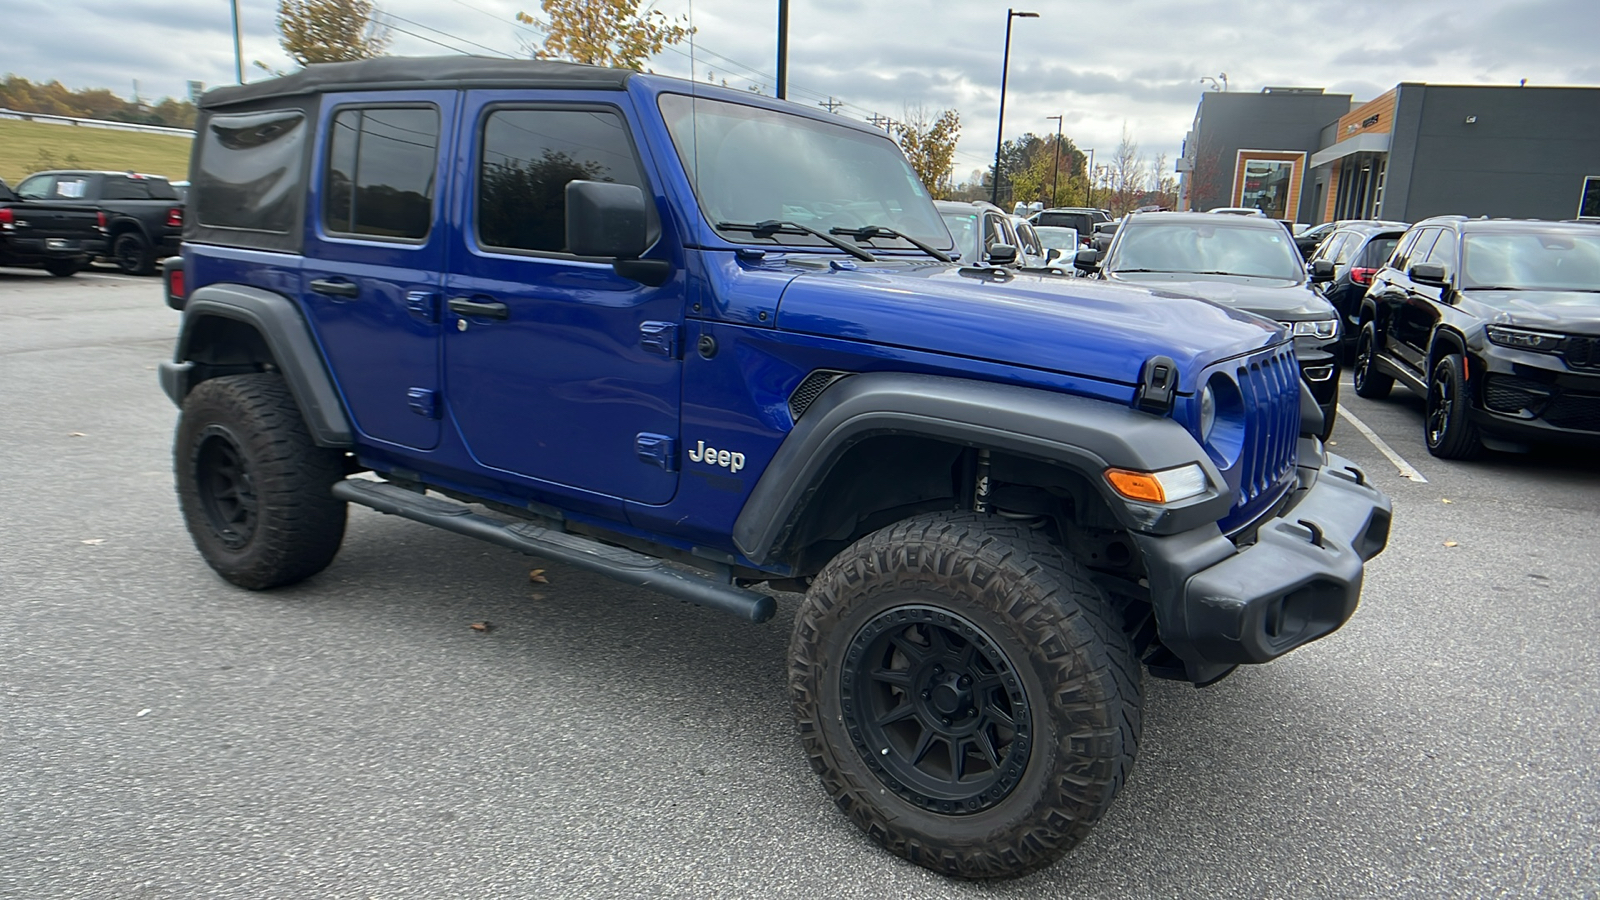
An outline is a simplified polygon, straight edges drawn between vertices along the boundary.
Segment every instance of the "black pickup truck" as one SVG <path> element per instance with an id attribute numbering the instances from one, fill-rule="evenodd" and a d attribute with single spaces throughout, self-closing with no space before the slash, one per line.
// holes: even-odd
<path id="1" fill-rule="evenodd" d="M 108 246 L 105 256 L 127 274 L 145 275 L 154 273 L 158 259 L 178 253 L 182 233 L 184 204 L 166 178 L 135 173 L 77 170 L 53 170 L 32 174 L 19 184 L 16 193 L 24 199 L 93 207 L 105 210 L 109 218 L 107 234 Z"/>
<path id="2" fill-rule="evenodd" d="M 0 180 L 0 266 L 42 267 L 55 276 L 70 276 L 86 266 L 91 258 L 105 252 L 107 217 L 103 211 L 80 206 L 37 202 L 20 199 L 4 182 Z"/>

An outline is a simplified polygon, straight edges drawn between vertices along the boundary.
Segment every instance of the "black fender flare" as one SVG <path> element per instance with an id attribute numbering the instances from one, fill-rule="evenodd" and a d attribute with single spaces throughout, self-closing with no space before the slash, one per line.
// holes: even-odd
<path id="1" fill-rule="evenodd" d="M 811 497 L 820 489 L 845 450 L 867 438 L 888 434 L 925 436 L 957 444 L 999 450 L 1044 460 L 1076 471 L 1098 489 L 1120 521 L 1130 529 L 1158 535 L 1183 531 L 1224 518 L 1232 504 L 1220 473 L 1190 432 L 1173 420 L 1118 404 L 1034 388 L 947 377 L 898 373 L 866 373 L 839 380 L 814 401 L 780 447 L 754 487 L 733 527 L 734 543 L 747 558 L 761 565 L 782 553 Z M 1199 462 L 1213 487 L 1195 498 L 1162 506 L 1126 500 L 1112 490 L 1102 475 L 1108 466 L 1152 471 Z"/>
<path id="2" fill-rule="evenodd" d="M 136 232 L 148 243 L 155 247 L 156 242 L 151 236 L 143 221 L 135 215 L 123 213 L 109 213 L 109 219 L 106 233 L 109 240 L 113 240 L 125 232 Z"/>
<path id="3" fill-rule="evenodd" d="M 195 290 L 186 302 L 173 363 L 161 364 L 161 381 L 169 397 L 179 406 L 192 385 L 189 376 L 194 365 L 189 359 L 191 342 L 197 324 L 209 318 L 229 319 L 250 326 L 261 336 L 286 381 L 316 444 L 327 447 L 350 447 L 354 440 L 349 420 L 322 355 L 296 302 L 281 294 L 252 286 L 233 284 L 212 284 Z"/>

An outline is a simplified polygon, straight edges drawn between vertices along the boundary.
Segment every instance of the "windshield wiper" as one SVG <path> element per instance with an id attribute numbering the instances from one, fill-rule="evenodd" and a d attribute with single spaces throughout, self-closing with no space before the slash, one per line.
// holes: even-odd
<path id="1" fill-rule="evenodd" d="M 861 260 L 871 262 L 876 261 L 876 257 L 867 250 L 852 242 L 824 231 L 794 222 L 775 220 L 766 220 L 761 222 L 752 224 L 726 222 L 720 223 L 715 227 L 722 230 L 748 231 L 757 237 L 770 238 L 777 234 L 807 234 L 823 240 L 833 246 L 844 251 Z"/>
<path id="2" fill-rule="evenodd" d="M 948 263 L 953 262 L 952 257 L 922 241 L 892 228 L 879 225 L 867 225 L 854 228 L 836 227 L 829 229 L 829 234 L 846 236 L 861 240 L 870 240 L 880 237 L 901 239 L 930 256 L 942 262 Z"/>

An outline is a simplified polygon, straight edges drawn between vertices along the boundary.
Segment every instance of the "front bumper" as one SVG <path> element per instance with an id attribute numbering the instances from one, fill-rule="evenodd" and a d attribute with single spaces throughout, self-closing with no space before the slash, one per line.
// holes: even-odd
<path id="1" fill-rule="evenodd" d="M 1187 679 L 1199 684 L 1216 681 L 1238 664 L 1266 662 L 1338 629 L 1349 619 L 1358 604 L 1364 564 L 1386 547 L 1391 519 L 1391 501 L 1368 483 L 1364 474 L 1347 460 L 1329 453 L 1320 466 L 1300 466 L 1298 487 L 1274 513 L 1256 526 L 1253 544 L 1239 545 L 1212 526 L 1172 536 L 1135 535 L 1147 565 L 1152 601 L 1162 643 L 1183 663 Z M 1323 459 L 1315 441 L 1302 440 L 1301 461 Z"/>

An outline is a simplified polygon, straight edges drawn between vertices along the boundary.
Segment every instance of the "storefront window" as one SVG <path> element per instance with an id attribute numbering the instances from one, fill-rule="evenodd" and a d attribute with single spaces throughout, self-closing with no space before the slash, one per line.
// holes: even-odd
<path id="1" fill-rule="evenodd" d="M 1240 206 L 1263 210 L 1268 217 L 1281 219 L 1286 218 L 1289 192 L 1293 182 L 1294 162 L 1286 160 L 1269 160 L 1256 159 L 1244 161 L 1244 183 Z"/>

